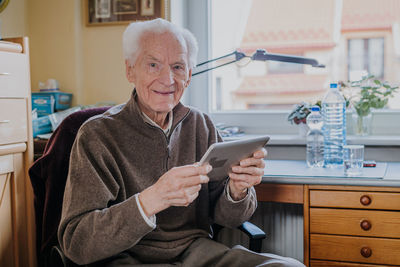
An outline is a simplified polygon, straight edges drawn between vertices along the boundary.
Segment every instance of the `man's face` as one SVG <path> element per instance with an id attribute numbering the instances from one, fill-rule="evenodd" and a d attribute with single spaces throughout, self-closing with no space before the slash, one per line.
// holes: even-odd
<path id="1" fill-rule="evenodd" d="M 150 116 L 155 113 L 167 113 L 173 109 L 180 100 L 185 89 L 189 84 L 191 76 L 191 71 L 188 67 L 188 56 L 186 48 L 170 33 L 157 34 L 153 33 L 143 35 L 141 42 L 141 49 L 135 64 L 131 67 L 126 61 L 126 67 L 127 77 L 130 82 L 134 83 L 137 91 L 139 104 L 144 112 Z"/>

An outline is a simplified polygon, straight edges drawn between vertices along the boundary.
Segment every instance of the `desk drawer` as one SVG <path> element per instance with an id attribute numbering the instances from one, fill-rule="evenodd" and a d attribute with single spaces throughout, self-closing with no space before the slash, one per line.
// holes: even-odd
<path id="1" fill-rule="evenodd" d="M 310 206 L 315 207 L 323 207 L 346 208 L 369 209 L 397 210 L 400 210 L 400 194 L 398 193 L 383 192 L 349 191 L 336 191 L 314 190 L 310 190 Z"/>
<path id="2" fill-rule="evenodd" d="M 30 86 L 29 81 L 29 72 L 27 60 L 29 60 L 25 54 L 20 53 L 4 52 L 0 51 L 0 97 L 27 97 L 29 90 Z"/>
<path id="3" fill-rule="evenodd" d="M 310 208 L 310 233 L 331 234 L 364 236 L 379 237 L 400 238 L 400 212 L 396 211 L 383 211 L 361 210 L 329 209 L 323 208 Z"/>
<path id="4" fill-rule="evenodd" d="M 336 236 L 327 235 L 311 234 L 310 237 L 310 258 L 313 259 L 354 262 L 363 263 L 389 264 L 396 265 L 400 264 L 400 240 L 392 239 L 358 237 Z"/>
<path id="5" fill-rule="evenodd" d="M 374 265 L 368 264 L 364 264 L 366 263 L 360 264 L 356 263 L 340 262 L 325 261 L 315 260 L 311 260 L 310 263 L 310 267 L 389 267 L 386 265 L 378 265 L 372 264 Z"/>
<path id="6" fill-rule="evenodd" d="M 26 99 L 0 99 L 0 145 L 27 141 L 27 118 L 26 103 Z"/>

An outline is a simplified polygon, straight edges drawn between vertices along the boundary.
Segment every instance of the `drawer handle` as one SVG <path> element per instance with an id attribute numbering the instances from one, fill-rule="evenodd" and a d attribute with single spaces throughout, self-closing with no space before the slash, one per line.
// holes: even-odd
<path id="1" fill-rule="evenodd" d="M 370 205 L 372 201 L 371 202 L 371 198 L 367 195 L 363 195 L 362 197 L 361 195 L 360 202 L 361 204 L 365 206 L 366 206 Z"/>
<path id="2" fill-rule="evenodd" d="M 0 123 L 9 123 L 11 121 L 9 120 L 0 120 Z"/>
<path id="3" fill-rule="evenodd" d="M 3 72 L 4 73 L 0 73 L 0 75 L 11 75 L 11 73 Z"/>
<path id="4" fill-rule="evenodd" d="M 372 249 L 368 247 L 362 247 L 360 251 L 362 256 L 366 258 L 369 258 L 372 254 Z"/>
<path id="5" fill-rule="evenodd" d="M 362 220 L 360 224 L 361 228 L 366 231 L 370 230 L 372 225 L 371 224 L 368 220 Z"/>

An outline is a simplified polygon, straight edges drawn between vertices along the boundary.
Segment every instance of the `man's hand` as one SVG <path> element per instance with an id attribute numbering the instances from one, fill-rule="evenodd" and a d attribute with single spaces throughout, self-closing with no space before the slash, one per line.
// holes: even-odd
<path id="1" fill-rule="evenodd" d="M 263 159 L 267 156 L 267 151 L 263 148 L 255 152 L 252 157 L 241 160 L 239 164 L 232 167 L 232 172 L 228 174 L 230 178 L 229 183 L 229 187 L 230 195 L 232 199 L 237 201 L 243 199 L 247 194 L 247 190 L 253 186 L 260 183 L 264 172 L 265 163 Z"/>
<path id="2" fill-rule="evenodd" d="M 160 177 L 158 181 L 153 185 L 142 191 L 139 196 L 139 200 L 146 215 L 149 217 L 171 206 L 187 206 L 194 201 L 197 197 L 201 188 L 201 184 L 208 183 L 209 179 L 207 174 L 212 169 L 211 165 L 200 166 L 196 164 L 177 167 L 175 167 L 170 170 Z"/>

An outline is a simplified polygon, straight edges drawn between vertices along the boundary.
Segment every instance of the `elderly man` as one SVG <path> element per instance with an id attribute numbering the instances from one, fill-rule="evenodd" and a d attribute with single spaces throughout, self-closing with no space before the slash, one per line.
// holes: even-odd
<path id="1" fill-rule="evenodd" d="M 144 264 L 155 264 L 152 266 L 254 266 L 258 265 L 289 266 L 304 266 L 295 260 L 268 254 L 256 254 L 241 247 L 232 249 L 210 239 L 210 224 L 215 223 L 234 228 L 252 216 L 257 204 L 254 185 L 260 183 L 264 166 L 265 149 L 258 151 L 250 158 L 243 159 L 238 166 L 234 166 L 228 178 L 221 177 L 220 181 L 211 182 L 207 176 L 212 166 L 199 166 L 197 163 L 210 145 L 221 140 L 215 127 L 208 116 L 193 108 L 186 107 L 179 102 L 185 89 L 189 85 L 198 50 L 196 41 L 191 33 L 164 20 L 158 19 L 152 21 L 131 23 L 125 31 L 123 41 L 127 79 L 136 85 L 130 100 L 125 104 L 112 108 L 104 114 L 90 119 L 80 129 L 71 152 L 70 167 L 64 198 L 62 216 L 58 233 L 59 240 L 64 253 L 76 263 L 97 266 L 134 266 Z"/>

